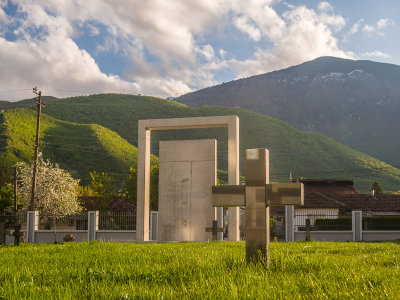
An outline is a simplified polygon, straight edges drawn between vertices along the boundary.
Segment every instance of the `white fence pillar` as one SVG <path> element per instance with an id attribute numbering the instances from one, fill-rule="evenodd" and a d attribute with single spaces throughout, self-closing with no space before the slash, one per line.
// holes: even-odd
<path id="1" fill-rule="evenodd" d="M 88 214 L 88 241 L 91 241 L 96 240 L 96 233 L 98 229 L 98 227 L 99 211 L 89 211 Z"/>
<path id="2" fill-rule="evenodd" d="M 285 206 L 285 238 L 286 242 L 294 241 L 294 210 L 295 212 L 294 206 Z"/>
<path id="3" fill-rule="evenodd" d="M 352 225 L 353 237 L 353 241 L 362 241 L 362 211 L 352 211 Z"/>
<path id="4" fill-rule="evenodd" d="M 30 243 L 34 243 L 35 241 L 35 231 L 39 230 L 38 229 L 39 223 L 39 211 L 28 211 L 27 214 L 27 242 Z"/>

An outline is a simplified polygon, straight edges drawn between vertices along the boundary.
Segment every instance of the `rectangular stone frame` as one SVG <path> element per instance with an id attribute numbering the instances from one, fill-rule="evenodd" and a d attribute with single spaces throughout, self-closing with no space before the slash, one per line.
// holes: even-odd
<path id="1" fill-rule="evenodd" d="M 239 185 L 239 118 L 236 116 L 212 116 L 210 117 L 170 118 L 168 119 L 157 119 L 139 120 L 138 129 L 138 158 L 137 197 L 136 240 L 139 242 L 149 241 L 149 217 L 150 171 L 150 146 L 151 130 L 172 130 L 183 129 L 206 128 L 228 128 L 228 185 Z M 228 239 L 232 241 L 239 241 L 240 237 L 239 230 L 239 207 L 228 207 L 229 218 L 228 229 Z"/>

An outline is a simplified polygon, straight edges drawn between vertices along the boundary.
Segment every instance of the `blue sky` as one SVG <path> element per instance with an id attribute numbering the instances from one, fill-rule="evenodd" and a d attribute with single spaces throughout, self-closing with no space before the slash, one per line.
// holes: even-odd
<path id="1" fill-rule="evenodd" d="M 17 100 L 32 97 L 31 88 L 36 85 L 46 95 L 64 97 L 104 92 L 111 92 L 152 95 L 161 97 L 178 96 L 184 93 L 235 79 L 277 70 L 327 55 L 353 59 L 364 59 L 399 64 L 400 0 L 390 0 L 283 1 L 275 0 L 90 0 L 0 0 L 0 96 L 2 100 Z"/>

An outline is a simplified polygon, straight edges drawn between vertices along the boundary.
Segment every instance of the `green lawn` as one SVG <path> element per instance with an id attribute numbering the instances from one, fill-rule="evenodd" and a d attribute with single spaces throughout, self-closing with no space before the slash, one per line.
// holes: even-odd
<path id="1" fill-rule="evenodd" d="M 268 270 L 260 264 L 249 264 L 245 262 L 245 246 L 244 242 L 144 244 L 92 242 L 88 243 L 43 244 L 35 245 L 24 244 L 19 247 L 9 246 L 0 247 L 0 299 L 43 298 L 49 299 L 60 298 L 123 299 L 144 298 L 256 298 L 260 299 L 295 298 L 397 298 L 400 294 L 400 243 L 343 243 L 315 242 L 271 243 L 271 266 Z"/>

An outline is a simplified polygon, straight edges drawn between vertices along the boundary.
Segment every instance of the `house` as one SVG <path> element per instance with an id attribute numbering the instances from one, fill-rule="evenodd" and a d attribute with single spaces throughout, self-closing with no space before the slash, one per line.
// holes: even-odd
<path id="1" fill-rule="evenodd" d="M 303 183 L 304 187 L 304 194 L 306 195 L 312 192 L 315 192 L 323 194 L 338 194 L 342 195 L 355 194 L 359 194 L 354 186 L 354 180 L 330 179 L 310 179 L 298 178 L 296 179 L 292 179 L 292 182 L 298 182 Z"/>
<path id="2" fill-rule="evenodd" d="M 369 216 L 386 215 L 400 215 L 400 195 L 385 194 L 383 195 L 359 194 L 354 186 L 353 180 L 331 179 L 293 179 L 292 182 L 300 182 L 304 184 L 304 205 L 295 207 L 295 223 L 297 227 L 301 227 L 305 226 L 306 219 L 310 219 L 312 226 L 316 219 L 336 219 L 340 217 L 350 217 L 353 211 L 361 211 Z M 271 207 L 271 216 L 279 221 L 284 214 L 284 207 Z"/>

